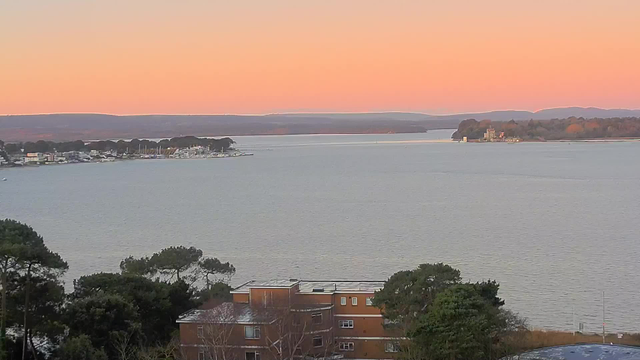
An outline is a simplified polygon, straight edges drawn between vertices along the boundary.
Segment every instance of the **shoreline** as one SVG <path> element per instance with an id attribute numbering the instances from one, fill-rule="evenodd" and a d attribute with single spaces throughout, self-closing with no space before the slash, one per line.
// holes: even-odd
<path id="1" fill-rule="evenodd" d="M 119 162 L 147 160 L 204 160 L 213 159 L 232 158 L 252 156 L 255 155 L 252 153 L 240 153 L 237 155 L 213 156 L 189 157 L 179 158 L 173 157 L 149 158 L 111 158 L 114 160 L 102 161 L 89 161 L 67 162 L 57 163 L 55 162 L 40 164 L 5 165 L 0 165 L 0 170 L 7 169 L 12 169 L 19 168 L 23 169 L 28 168 L 38 168 L 44 166 L 57 166 L 68 165 L 91 164 L 107 164 Z"/>
<path id="2" fill-rule="evenodd" d="M 579 142 L 584 143 L 629 143 L 640 142 L 640 138 L 596 138 L 594 139 L 569 139 L 547 140 L 522 140 L 516 143 L 575 143 Z M 466 141 L 469 143 L 509 143 L 504 141 L 482 141 L 474 139 Z M 450 141 L 457 142 L 462 142 L 461 140 L 453 139 Z"/>

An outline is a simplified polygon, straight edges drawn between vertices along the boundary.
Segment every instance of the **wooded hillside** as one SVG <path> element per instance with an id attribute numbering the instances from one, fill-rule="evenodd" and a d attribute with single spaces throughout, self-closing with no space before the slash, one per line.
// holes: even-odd
<path id="1" fill-rule="evenodd" d="M 458 129 L 452 136 L 453 139 L 461 139 L 465 136 L 469 139 L 482 139 L 486 130 L 490 127 L 494 128 L 497 133 L 504 132 L 504 137 L 517 137 L 527 140 L 551 140 L 574 139 L 621 138 L 640 137 L 640 118 L 636 117 L 616 118 L 594 118 L 590 119 L 570 117 L 565 119 L 517 121 L 512 120 L 507 122 L 486 120 L 478 121 L 474 119 L 466 119 L 459 124 Z"/>

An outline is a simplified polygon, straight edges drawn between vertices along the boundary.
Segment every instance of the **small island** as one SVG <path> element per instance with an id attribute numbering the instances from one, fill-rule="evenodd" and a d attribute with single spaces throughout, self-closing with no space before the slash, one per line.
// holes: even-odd
<path id="1" fill-rule="evenodd" d="M 640 138 L 640 118 L 636 117 L 614 118 L 596 118 L 570 117 L 563 119 L 516 121 L 499 121 L 467 119 L 460 123 L 456 132 L 452 134 L 452 139 L 456 140 L 480 142 L 509 142 L 530 141 L 569 140 L 573 141 L 603 139 L 616 140 Z"/>
<path id="2" fill-rule="evenodd" d="M 5 143 L 0 140 L 0 166 L 13 167 L 18 166 L 45 165 L 96 162 L 112 162 L 118 160 L 149 159 L 165 159 L 225 158 L 230 157 L 249 156 L 254 154 L 242 152 L 234 148 L 235 141 L 228 137 L 218 139 L 212 138 L 201 138 L 193 136 L 185 136 L 165 139 L 159 141 L 134 139 L 129 141 L 124 140 L 112 141 L 113 140 L 87 142 L 80 140 L 64 142 L 56 142 L 40 140 L 36 142 L 12 143 Z"/>

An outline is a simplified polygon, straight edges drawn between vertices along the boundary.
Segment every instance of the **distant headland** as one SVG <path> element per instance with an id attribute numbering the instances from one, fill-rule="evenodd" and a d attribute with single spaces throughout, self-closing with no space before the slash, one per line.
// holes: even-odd
<path id="1" fill-rule="evenodd" d="M 0 140 L 0 167 L 30 166 L 98 162 L 112 162 L 118 160 L 151 159 L 184 159 L 236 157 L 253 155 L 233 148 L 235 141 L 228 137 L 219 139 L 209 138 L 200 138 L 193 136 L 185 136 L 157 141 L 133 139 L 129 141 L 122 140 L 116 141 L 101 141 L 87 142 L 80 140 L 65 142 L 56 142 L 40 140 L 33 142 L 5 143 Z"/>
<path id="2" fill-rule="evenodd" d="M 513 120 L 507 121 L 499 121 L 467 119 L 460 123 L 456 132 L 452 136 L 453 140 L 486 141 L 490 142 L 501 141 L 511 142 L 526 141 L 573 140 L 611 139 L 640 138 L 640 117 L 593 118 L 575 117 L 560 119 L 517 121 Z"/>
<path id="3" fill-rule="evenodd" d="M 66 141 L 76 139 L 96 139 L 94 140 L 174 137 L 188 134 L 199 136 L 279 135 L 298 134 L 356 134 L 379 133 L 419 133 L 437 129 L 456 129 L 462 120 L 470 119 L 498 121 L 511 121 L 564 119 L 571 117 L 590 119 L 595 118 L 613 118 L 640 117 L 640 110 L 569 107 L 534 111 L 496 111 L 477 113 L 438 115 L 410 112 L 340 113 L 309 113 L 253 115 L 132 115 L 122 116 L 99 114 L 66 114 L 10 115 L 0 116 L 0 137 L 7 142 L 34 141 L 40 140 L 55 141 Z"/>

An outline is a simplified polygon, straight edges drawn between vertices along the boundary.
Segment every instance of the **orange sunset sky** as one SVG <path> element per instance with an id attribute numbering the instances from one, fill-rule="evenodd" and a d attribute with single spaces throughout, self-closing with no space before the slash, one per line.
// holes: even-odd
<path id="1" fill-rule="evenodd" d="M 0 0 L 0 114 L 91 112 L 119 114 L 195 114 L 295 112 L 306 111 L 421 111 L 435 114 L 503 109 L 533 110 L 562 106 L 593 106 L 607 108 L 640 108 L 640 0 L 450 0 L 444 1 L 308 0 L 186 0 Z"/>

